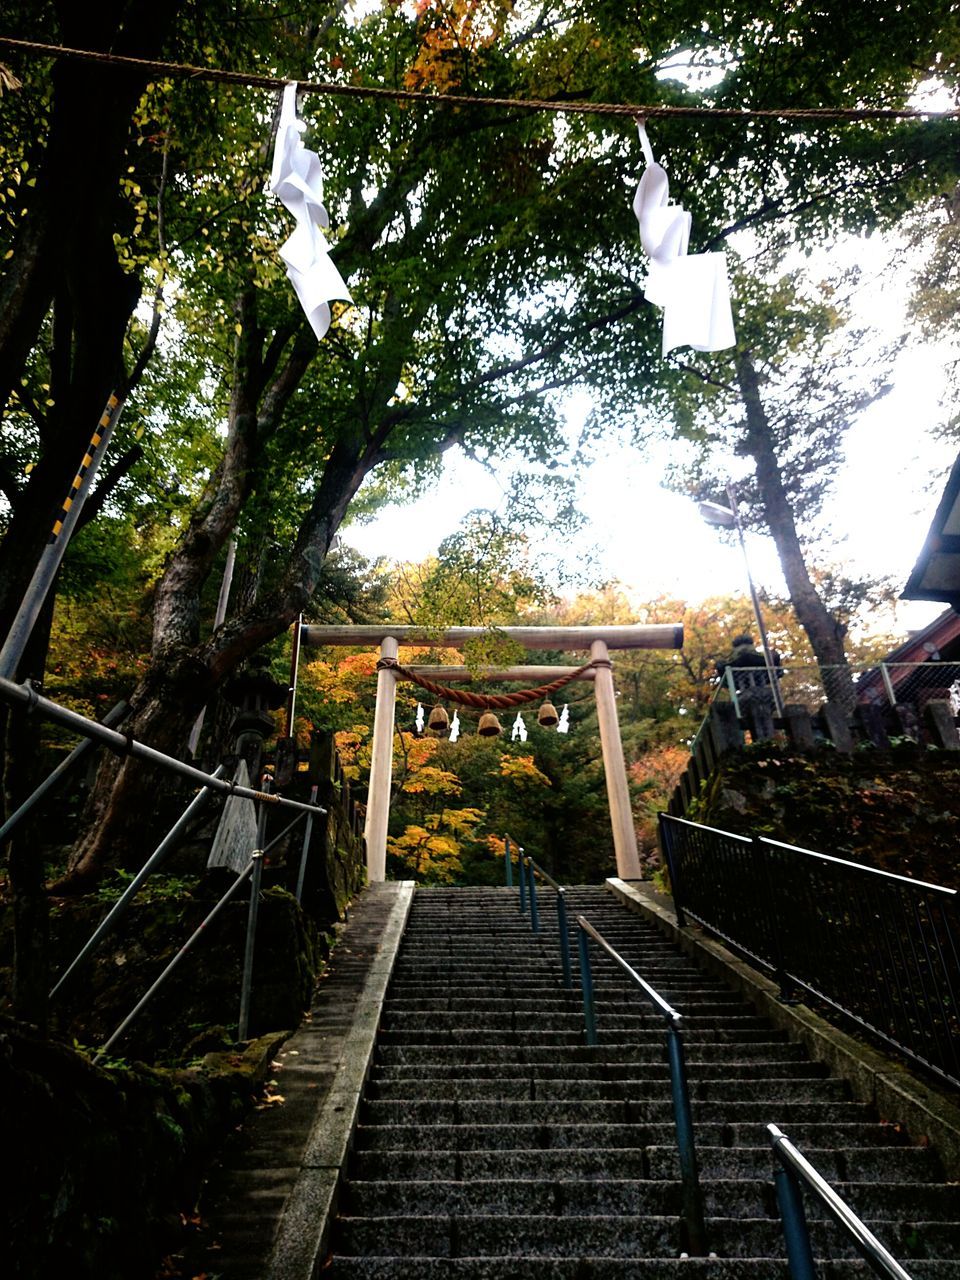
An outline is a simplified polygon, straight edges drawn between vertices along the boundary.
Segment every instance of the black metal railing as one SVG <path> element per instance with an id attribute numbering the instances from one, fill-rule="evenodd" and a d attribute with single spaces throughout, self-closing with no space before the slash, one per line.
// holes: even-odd
<path id="1" fill-rule="evenodd" d="M 822 1176 L 774 1124 L 768 1124 L 767 1131 L 771 1140 L 775 1161 L 774 1180 L 784 1236 L 791 1280 L 818 1280 L 803 1203 L 803 1190 L 810 1192 L 846 1234 L 873 1272 L 886 1280 L 911 1280 L 910 1276 Z"/>
<path id="2" fill-rule="evenodd" d="M 640 990 L 665 1022 L 672 1099 L 681 1177 L 681 1215 L 686 1228 L 686 1248 L 694 1256 L 705 1256 L 707 1250 L 703 1204 L 694 1139 L 692 1116 L 682 1037 L 680 1026 L 682 1017 L 602 936 L 583 915 L 577 915 L 579 961 L 586 1041 L 590 1047 L 599 1044 L 590 949 L 591 942 L 613 961 Z"/>
<path id="3" fill-rule="evenodd" d="M 752 962 L 774 974 L 787 1000 L 802 992 L 951 1084 L 960 1084 L 960 914 L 956 891 L 764 838 L 744 837 L 661 814 L 661 837 L 680 927 L 689 916 Z"/>

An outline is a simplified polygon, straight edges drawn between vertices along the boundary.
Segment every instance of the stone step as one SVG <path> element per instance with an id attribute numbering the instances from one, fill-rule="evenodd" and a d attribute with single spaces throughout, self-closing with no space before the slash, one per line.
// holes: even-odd
<path id="1" fill-rule="evenodd" d="M 660 1092 L 652 1097 L 632 1097 L 628 1100 L 586 1101 L 556 1099 L 536 1100 L 475 1100 L 453 1101 L 431 1100 L 366 1100 L 361 1109 L 361 1123 L 372 1126 L 405 1125 L 437 1126 L 502 1124 L 555 1125 L 580 1124 L 624 1125 L 663 1124 L 673 1122 L 673 1103 Z M 808 1123 L 869 1124 L 875 1116 L 871 1107 L 859 1102 L 780 1101 L 775 1103 L 751 1098 L 746 1100 L 692 1102 L 693 1125 L 755 1123 L 761 1126 L 773 1120 L 782 1127 Z"/>
<path id="2" fill-rule="evenodd" d="M 670 1097 L 669 1075 L 664 1071 L 659 1079 L 643 1078 L 564 1080 L 530 1077 L 519 1082 L 514 1078 L 471 1079 L 454 1081 L 447 1078 L 433 1079 L 373 1080 L 368 1087 L 367 1098 L 379 1101 L 467 1101 L 494 1100 L 513 1101 L 527 1096 L 530 1100 L 599 1101 L 639 1102 L 645 1099 Z M 772 1103 L 811 1101 L 843 1101 L 849 1098 L 849 1087 L 841 1080 L 755 1076 L 749 1082 L 749 1093 L 753 1101 L 768 1100 Z M 692 1101 L 737 1101 L 744 1095 L 744 1080 L 716 1079 L 716 1072 L 711 1076 L 694 1076 L 690 1073 L 689 1090 Z"/>
<path id="3" fill-rule="evenodd" d="M 507 1063 L 536 1065 L 551 1064 L 560 1060 L 555 1044 L 508 1044 L 463 1046 L 452 1044 L 385 1044 L 380 1040 L 376 1052 L 377 1063 L 384 1065 Z M 749 1042 L 708 1040 L 702 1037 L 694 1042 L 685 1037 L 686 1064 L 715 1062 L 727 1065 L 748 1059 L 752 1053 L 759 1060 L 775 1053 L 778 1058 L 798 1060 L 802 1059 L 802 1047 L 792 1045 L 770 1033 L 767 1038 Z M 564 1047 L 563 1063 L 604 1063 L 663 1062 L 665 1057 L 665 1038 L 661 1036 L 619 1045 L 604 1044 L 600 1049 L 581 1044 Z"/>
<path id="4" fill-rule="evenodd" d="M 494 1033 L 487 1029 L 457 1027 L 439 1031 L 381 1029 L 378 1039 L 381 1046 L 404 1045 L 408 1046 L 456 1044 L 484 1046 L 489 1048 L 514 1045 L 574 1047 L 583 1040 L 582 1022 L 580 1030 L 573 1026 L 566 1030 L 501 1030 Z M 738 1027 L 734 1018 L 722 1026 L 698 1025 L 685 1027 L 683 1039 L 688 1051 L 698 1044 L 729 1043 L 770 1043 L 771 1031 L 758 1020 L 746 1020 L 756 1025 Z M 604 1054 L 614 1046 L 632 1047 L 639 1042 L 664 1044 L 664 1033 L 653 1021 L 630 1030 L 629 1035 L 614 1028 L 598 1025 L 599 1051 Z"/>
<path id="5" fill-rule="evenodd" d="M 578 977 L 574 975 L 574 987 L 568 990 L 557 983 L 538 988 L 526 982 L 504 990 L 498 986 L 493 989 L 482 988 L 473 983 L 468 987 L 437 983 L 428 993 L 413 984 L 390 988 L 385 1003 L 391 1007 L 412 1012 L 425 1012 L 462 1007 L 495 1012 L 504 1007 L 535 1011 L 541 1008 L 582 1008 Z M 696 982 L 658 982 L 657 989 L 666 996 L 673 994 L 675 999 L 723 1006 L 725 1011 L 730 1007 L 751 1007 L 734 992 L 706 988 Z M 596 1007 L 614 1010 L 621 1006 L 621 998 L 610 998 L 604 993 L 599 993 Z"/>
<path id="6" fill-rule="evenodd" d="M 343 1194 L 343 1212 L 350 1217 L 388 1217 L 424 1209 L 435 1215 L 479 1215 L 501 1213 L 570 1216 L 625 1214 L 629 1215 L 678 1216 L 682 1209 L 682 1191 L 679 1181 L 616 1178 L 587 1180 L 561 1177 L 556 1178 L 445 1180 L 350 1181 Z M 960 1220 L 960 1187 L 914 1183 L 835 1183 L 834 1188 L 860 1218 L 895 1222 L 934 1215 L 942 1219 Z M 705 1214 L 712 1217 L 777 1218 L 778 1210 L 772 1177 L 763 1180 L 701 1178 Z M 808 1219 L 824 1218 L 827 1212 L 811 1196 L 806 1205 Z"/>
<path id="7" fill-rule="evenodd" d="M 554 1008 L 535 1007 L 529 1010 L 506 1008 L 491 1010 L 463 1008 L 410 1011 L 387 1002 L 384 1006 L 381 1025 L 388 1030 L 441 1030 L 449 1028 L 466 1028 L 496 1031 L 530 1027 L 537 1031 L 582 1028 L 584 1019 L 582 1008 Z M 744 1011 L 746 1006 L 736 1005 L 731 1008 L 708 1003 L 688 1002 L 682 1010 L 684 1030 L 705 1026 L 764 1028 L 766 1021 Z M 632 1008 L 610 1006 L 596 1011 L 598 1031 L 627 1030 L 664 1026 L 663 1016 L 650 1008 L 638 996 Z"/>
<path id="8" fill-rule="evenodd" d="M 478 1150 L 482 1149 L 517 1150 L 652 1146 L 674 1148 L 675 1129 L 671 1116 L 670 1121 L 637 1123 L 576 1123 L 404 1124 L 359 1124 L 355 1139 L 358 1150 Z M 802 1149 L 838 1147 L 890 1147 L 903 1140 L 884 1125 L 831 1122 L 820 1120 L 790 1123 L 790 1139 Z M 705 1147 L 757 1147 L 769 1151 L 769 1139 L 765 1127 L 770 1113 L 768 1108 L 764 1116 L 751 1122 L 736 1123 L 702 1121 L 696 1125 L 696 1143 Z"/>
<path id="9" fill-rule="evenodd" d="M 633 1062 L 557 1062 L 535 1065 L 513 1062 L 476 1062 L 472 1059 L 461 1064 L 375 1065 L 369 1078 L 378 1092 L 370 1096 L 389 1096 L 379 1091 L 388 1086 L 401 1086 L 403 1082 L 431 1084 L 446 1081 L 464 1083 L 471 1080 L 486 1082 L 502 1080 L 508 1088 L 522 1088 L 521 1082 L 530 1082 L 534 1087 L 545 1086 L 552 1081 L 625 1081 L 640 1078 L 637 1064 Z M 753 1060 L 729 1063 L 726 1070 L 738 1081 L 758 1079 L 827 1079 L 826 1067 L 818 1063 L 758 1057 Z M 642 1067 L 642 1079 L 647 1082 L 670 1080 L 665 1051 L 660 1062 L 647 1062 Z M 717 1080 L 716 1063 L 687 1062 L 687 1074 L 690 1081 L 702 1078 Z"/>
<path id="10" fill-rule="evenodd" d="M 790 1280 L 787 1262 L 767 1258 L 707 1259 L 658 1259 L 642 1261 L 572 1256 L 568 1254 L 534 1258 L 510 1257 L 508 1273 L 501 1258 L 367 1257 L 351 1258 L 335 1257 L 326 1275 L 331 1280 L 511 1280 Z M 817 1261 L 818 1280 L 865 1280 L 872 1274 L 864 1262 Z M 959 1280 L 960 1262 L 942 1261 L 910 1261 L 910 1273 L 914 1280 Z"/>
<path id="11" fill-rule="evenodd" d="M 829 1135 L 821 1135 L 822 1147 L 805 1144 L 804 1153 L 818 1171 L 829 1180 L 865 1182 L 916 1183 L 935 1183 L 942 1175 L 939 1160 L 930 1148 L 878 1144 L 870 1146 L 861 1142 L 856 1146 L 835 1146 L 829 1142 Z M 771 1177 L 773 1167 L 770 1147 L 759 1143 L 752 1147 L 711 1146 L 698 1143 L 696 1149 L 699 1168 L 703 1178 L 727 1178 L 762 1179 Z M 679 1159 L 675 1143 L 647 1147 L 647 1176 L 651 1178 L 676 1178 L 679 1172 Z"/>
<path id="12" fill-rule="evenodd" d="M 357 1150 L 349 1167 L 356 1180 L 434 1180 L 467 1181 L 500 1177 L 518 1180 L 551 1177 L 585 1180 L 622 1179 L 653 1179 L 667 1182 L 678 1178 L 679 1164 L 675 1142 L 669 1134 L 666 1146 L 606 1148 L 497 1149 L 449 1150 L 432 1147 L 426 1150 Z M 805 1154 L 828 1181 L 855 1179 L 857 1183 L 932 1184 L 940 1177 L 939 1163 L 930 1148 L 890 1147 L 805 1148 Z M 769 1144 L 751 1147 L 697 1146 L 697 1156 L 702 1179 L 743 1179 L 758 1183 L 771 1178 L 772 1162 Z"/>
<path id="13" fill-rule="evenodd" d="M 634 1259 L 675 1258 L 685 1247 L 682 1223 L 673 1215 L 632 1216 L 623 1214 L 561 1217 L 553 1215 L 493 1213 L 472 1216 L 433 1214 L 413 1217 L 409 1212 L 396 1216 L 369 1218 L 339 1218 L 333 1252 L 346 1255 L 423 1255 L 436 1257 L 483 1256 L 506 1258 L 544 1254 L 568 1254 L 582 1251 L 592 1256 Z M 905 1263 L 921 1249 L 928 1259 L 955 1260 L 960 1239 L 960 1223 L 867 1221 L 866 1225 L 896 1257 Z M 765 1218 L 708 1218 L 706 1225 L 708 1246 L 723 1258 L 777 1257 L 783 1250 L 780 1220 Z M 815 1221 L 808 1223 L 814 1254 L 839 1259 L 857 1257 L 854 1245 L 834 1223 Z"/>

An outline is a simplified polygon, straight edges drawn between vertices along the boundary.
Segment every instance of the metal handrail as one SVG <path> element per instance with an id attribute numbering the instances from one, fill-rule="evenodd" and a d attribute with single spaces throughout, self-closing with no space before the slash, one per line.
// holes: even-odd
<path id="1" fill-rule="evenodd" d="M 565 889 L 538 863 L 528 855 L 526 860 L 533 869 L 555 890 L 562 893 Z"/>
<path id="2" fill-rule="evenodd" d="M 205 933 L 210 925 L 231 900 L 240 888 L 253 873 L 262 856 L 257 849 L 244 870 L 240 872 L 230 886 L 171 960 L 132 1010 L 103 1045 L 94 1058 L 95 1065 L 100 1062 L 165 982 L 187 953 Z"/>
<path id="3" fill-rule="evenodd" d="M 117 925 L 144 883 L 169 855 L 197 812 L 210 796 L 209 788 L 205 787 L 200 790 L 127 886 L 111 909 L 95 929 L 92 935 L 56 981 L 49 994 L 51 1000 L 109 932 Z M 219 779 L 224 771 L 224 765 L 218 765 L 210 776 Z"/>
<path id="4" fill-rule="evenodd" d="M 791 1280 L 817 1280 L 802 1198 L 802 1187 L 806 1186 L 817 1198 L 837 1224 L 845 1231 L 862 1257 L 876 1274 L 887 1280 L 911 1280 L 910 1276 L 821 1175 L 793 1145 L 775 1124 L 767 1124 L 775 1159 L 780 1163 L 774 1175 L 790 1270 Z"/>
<path id="5" fill-rule="evenodd" d="M 577 923 L 601 948 L 610 958 L 614 960 L 643 991 L 670 1025 L 676 1026 L 682 1018 L 681 1014 L 677 1011 L 644 979 L 635 970 L 599 933 L 582 915 L 577 917 Z"/>
<path id="6" fill-rule="evenodd" d="M 589 953 L 589 940 L 593 940 L 641 989 L 665 1020 L 673 1107 L 681 1176 L 682 1216 L 686 1224 L 688 1251 L 692 1256 L 705 1256 L 707 1251 L 703 1205 L 693 1131 L 692 1115 L 680 1024 L 682 1017 L 599 933 L 583 915 L 577 915 L 578 945 L 587 1044 L 594 1047 L 598 1044 L 592 972 Z"/>
<path id="7" fill-rule="evenodd" d="M 960 1047 L 956 1034 L 956 1011 L 960 997 L 960 897 L 957 890 L 764 837 L 747 838 L 661 813 L 661 844 L 669 870 L 678 927 L 684 928 L 689 916 L 753 965 L 774 973 L 784 999 L 792 1000 L 804 992 L 865 1033 L 954 1085 L 960 1082 Z"/>
<path id="8" fill-rule="evenodd" d="M 891 872 L 885 870 L 802 847 L 764 837 L 757 837 L 759 843 L 817 859 L 817 860 L 878 877 L 888 882 L 898 882 L 914 889 L 920 889 L 941 895 L 948 899 L 957 897 L 958 891 L 948 887 Z"/>
<path id="9" fill-rule="evenodd" d="M 227 795 L 248 798 L 283 808 L 324 815 L 328 811 L 320 806 L 311 805 L 276 794 L 269 794 L 216 777 L 137 740 L 61 706 L 37 693 L 29 684 L 19 684 L 0 676 L 0 699 L 35 711 L 44 718 L 63 725 L 72 731 L 101 743 L 121 755 L 143 759 L 165 770 Z"/>
<path id="10" fill-rule="evenodd" d="M 523 903 L 523 882 L 526 878 L 531 927 L 533 933 L 539 933 L 539 911 L 536 884 L 533 870 L 529 864 L 531 860 L 526 857 L 521 850 L 520 865 L 521 891 L 521 915 L 525 910 Z"/>
<path id="11" fill-rule="evenodd" d="M 533 859 L 526 856 L 525 861 L 528 867 L 531 896 L 531 923 L 533 932 L 539 932 L 539 922 L 536 912 L 536 892 L 534 875 L 535 871 L 555 890 L 560 954 L 564 989 L 573 990 L 572 969 L 569 942 L 569 930 L 566 903 L 566 890 Z"/>

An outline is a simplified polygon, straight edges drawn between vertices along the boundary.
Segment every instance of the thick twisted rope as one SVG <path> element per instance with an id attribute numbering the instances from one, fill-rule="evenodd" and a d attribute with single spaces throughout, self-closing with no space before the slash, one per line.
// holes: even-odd
<path id="1" fill-rule="evenodd" d="M 489 97 L 326 82 L 300 81 L 299 90 L 334 96 L 369 98 L 421 104 L 430 107 L 491 107 L 564 113 L 653 118 L 673 116 L 743 120 L 766 119 L 823 121 L 916 120 L 959 118 L 960 109 L 933 111 L 916 108 L 851 107 L 845 108 L 735 108 L 688 106 L 672 104 L 650 105 Z M 153 75 L 199 79 L 272 90 L 282 89 L 289 79 L 260 74 L 131 57 L 100 51 L 78 49 L 0 35 L 0 46 L 38 55 L 77 59 L 139 70 Z"/>
<path id="2" fill-rule="evenodd" d="M 554 681 L 537 687 L 508 694 L 482 694 L 441 685 L 425 678 L 405 667 L 392 658 L 381 658 L 377 664 L 377 670 L 389 669 L 399 677 L 410 681 L 438 697 L 456 704 L 482 710 L 507 710 L 548 697 L 593 668 L 612 665 L 608 660 L 594 660 Z"/>

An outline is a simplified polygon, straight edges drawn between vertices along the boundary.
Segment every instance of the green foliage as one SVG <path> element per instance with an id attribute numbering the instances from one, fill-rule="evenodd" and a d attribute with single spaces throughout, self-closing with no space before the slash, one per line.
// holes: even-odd
<path id="1" fill-rule="evenodd" d="M 960 796 L 960 771 L 948 751 L 926 750 L 906 738 L 882 753 L 871 748 L 845 755 L 826 747 L 806 756 L 791 756 L 773 745 L 761 744 L 725 759 L 688 815 L 696 820 L 738 833 L 762 835 L 894 872 L 954 887 L 956 883 L 956 824 L 954 816 Z"/>
<path id="2" fill-rule="evenodd" d="M 193 892 L 196 888 L 196 877 L 185 877 L 161 873 L 154 873 L 138 892 L 137 900 L 141 905 L 149 903 L 178 903 L 191 898 Z M 112 904 L 125 892 L 136 873 L 115 869 L 112 873 L 111 881 L 101 883 L 90 896 L 99 902 Z"/>

